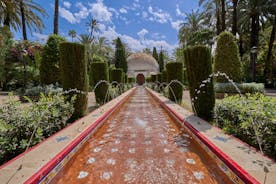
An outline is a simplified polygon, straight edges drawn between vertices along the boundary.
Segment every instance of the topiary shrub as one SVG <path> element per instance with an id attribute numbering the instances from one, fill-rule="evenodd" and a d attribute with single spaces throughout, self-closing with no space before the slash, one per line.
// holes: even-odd
<path id="1" fill-rule="evenodd" d="M 122 93 L 123 91 L 123 87 L 122 83 L 124 83 L 124 75 L 123 77 L 124 73 L 123 70 L 120 68 L 115 68 L 111 70 L 110 73 L 110 78 L 111 82 L 115 82 L 119 83 L 119 93 Z M 113 86 L 117 87 L 118 84 L 114 83 Z"/>
<path id="2" fill-rule="evenodd" d="M 158 74 L 157 75 L 157 81 L 161 83 L 162 81 L 162 74 L 160 73 Z"/>
<path id="3" fill-rule="evenodd" d="M 135 82 L 135 78 L 133 77 L 128 77 L 128 83 L 134 83 Z"/>
<path id="4" fill-rule="evenodd" d="M 213 115 L 213 111 L 215 103 L 215 99 L 213 81 L 211 78 L 208 82 L 203 83 L 209 76 L 212 72 L 211 56 L 210 49 L 205 46 L 195 46 L 193 47 L 189 47 L 184 50 L 185 65 L 186 67 L 188 84 L 191 98 L 194 106 L 194 110 L 196 115 L 206 120 L 212 119 Z M 200 87 L 201 84 L 201 89 Z"/>
<path id="5" fill-rule="evenodd" d="M 60 43 L 66 41 L 65 38 L 59 36 L 54 34 L 55 35 L 50 35 L 45 46 L 44 47 L 42 51 L 42 55 L 41 62 L 39 69 L 40 73 L 40 82 L 42 85 L 46 85 L 53 84 L 57 82 L 61 83 L 60 72 L 59 62 L 60 60 L 60 55 L 59 51 Z"/>
<path id="6" fill-rule="evenodd" d="M 102 81 L 100 80 L 109 81 L 108 64 L 104 62 L 93 62 L 91 65 L 91 69 L 89 74 L 93 80 L 92 83 L 95 85 L 100 81 Z M 108 96 L 108 84 L 103 82 L 104 83 L 101 83 L 97 86 L 93 86 L 97 88 L 94 88 L 94 89 L 96 100 L 96 101 L 98 104 L 102 104 L 107 100 Z"/>
<path id="7" fill-rule="evenodd" d="M 167 63 L 166 67 L 167 75 L 167 82 L 169 83 L 173 80 L 177 80 L 180 82 L 184 81 L 183 80 L 183 63 L 179 62 L 169 62 L 171 63 Z M 183 87 L 179 84 L 175 82 L 173 82 L 169 87 L 169 99 L 176 102 L 181 103 L 182 99 L 183 91 Z"/>
<path id="8" fill-rule="evenodd" d="M 165 82 L 166 84 L 167 80 L 167 72 L 168 71 L 164 70 L 162 71 L 162 75 L 161 79 L 162 77 L 162 82 Z"/>
<path id="9" fill-rule="evenodd" d="M 156 82 L 157 80 L 157 74 L 151 74 L 151 82 Z"/>
<path id="10" fill-rule="evenodd" d="M 113 68 L 112 70 L 111 68 L 110 74 L 110 78 L 111 82 L 115 81 L 119 83 L 122 83 L 123 81 L 123 70 L 121 68 L 115 69 L 117 68 Z"/>
<path id="11" fill-rule="evenodd" d="M 217 72 L 225 73 L 235 82 L 241 82 L 242 78 L 242 67 L 239 55 L 239 52 L 237 44 L 236 44 L 234 36 L 229 32 L 222 32 L 217 38 L 217 46 L 215 52 L 215 57 L 214 62 L 215 60 L 214 67 L 214 71 Z M 216 79 L 217 82 L 229 82 L 223 77 L 218 76 Z"/>
<path id="12" fill-rule="evenodd" d="M 77 93 L 74 92 L 70 93 L 70 97 L 74 94 L 76 94 L 76 101 L 74 104 L 74 112 L 72 118 L 72 120 L 76 119 L 85 115 L 87 108 L 87 103 L 88 99 L 87 95 L 88 89 L 88 85 L 87 64 L 85 58 L 85 46 L 77 43 L 64 42 L 60 44 L 60 56 L 61 76 L 62 86 L 64 90 L 76 89 L 81 91 L 81 93 Z"/>

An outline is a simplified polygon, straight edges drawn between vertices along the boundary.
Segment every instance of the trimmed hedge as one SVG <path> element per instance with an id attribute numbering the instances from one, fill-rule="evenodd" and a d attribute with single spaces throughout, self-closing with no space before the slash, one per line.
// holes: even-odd
<path id="1" fill-rule="evenodd" d="M 168 71 L 164 70 L 162 71 L 162 75 L 161 79 L 162 77 L 162 82 L 165 82 L 166 84 L 167 80 L 167 72 Z"/>
<path id="2" fill-rule="evenodd" d="M 239 96 L 239 95 L 227 97 L 219 101 L 216 105 L 214 122 L 227 133 L 231 134 L 246 142 L 255 148 L 259 149 L 258 140 L 256 135 L 256 131 L 261 141 L 263 152 L 272 158 L 276 159 L 276 120 L 276 98 L 270 97 L 266 97 L 262 94 L 254 93 L 256 94 L 246 94 L 246 96 Z"/>
<path id="3" fill-rule="evenodd" d="M 151 78 L 150 76 L 151 80 L 151 82 L 155 82 L 158 81 L 157 78 L 157 74 L 151 74 Z"/>
<path id="4" fill-rule="evenodd" d="M 167 82 L 169 83 L 173 80 L 177 80 L 182 83 L 183 79 L 183 63 L 181 62 L 171 62 L 166 64 L 167 78 Z M 176 83 L 172 83 L 169 87 L 169 99 L 176 102 L 181 103 L 182 99 L 183 92 L 183 88 L 180 84 Z"/>
<path id="5" fill-rule="evenodd" d="M 244 83 L 238 84 L 240 83 L 235 83 L 235 84 L 239 89 L 242 94 L 251 93 L 264 93 L 264 84 L 262 83 Z M 237 89 L 230 83 L 215 83 L 215 84 L 214 88 L 216 93 L 238 93 Z"/>
<path id="6" fill-rule="evenodd" d="M 187 77 L 189 88 L 191 98 L 193 102 L 194 108 L 196 115 L 206 120 L 212 119 L 213 115 L 213 111 L 215 103 L 215 97 L 213 83 L 212 79 L 208 82 L 204 84 L 201 82 L 207 79 L 212 72 L 211 53 L 209 48 L 205 46 L 195 46 L 193 47 L 189 47 L 184 50 L 185 65 L 187 72 Z M 201 84 L 203 85 L 199 90 L 199 87 Z M 199 93 L 196 89 L 201 91 Z"/>
<path id="7" fill-rule="evenodd" d="M 235 82 L 241 82 L 242 78 L 242 67 L 239 55 L 239 52 L 237 44 L 236 44 L 234 36 L 229 32 L 222 32 L 217 38 L 217 46 L 215 52 L 215 56 L 214 71 L 217 72 L 225 73 Z M 217 78 L 216 76 L 216 81 L 221 82 L 229 82 L 223 77 L 218 76 Z"/>
<path id="8" fill-rule="evenodd" d="M 104 62 L 93 62 L 91 65 L 91 70 L 89 74 L 91 77 L 93 81 L 91 82 L 95 85 L 101 80 L 109 81 L 108 68 L 108 64 Z M 103 104 L 107 99 L 108 87 L 109 87 L 107 83 L 100 83 L 94 90 L 97 104 Z"/>
<path id="9" fill-rule="evenodd" d="M 42 55 L 41 62 L 39 70 L 40 70 L 40 83 L 43 85 L 55 84 L 57 82 L 61 83 L 60 72 L 59 62 L 60 60 L 60 55 L 59 51 L 60 43 L 66 41 L 66 39 L 57 35 L 50 35 L 45 46 L 44 47 L 42 51 Z"/>
<path id="10" fill-rule="evenodd" d="M 70 93 L 70 96 L 76 94 L 77 98 L 74 104 L 74 112 L 72 118 L 72 119 L 76 119 L 80 117 L 84 116 L 87 110 L 87 103 L 88 99 L 87 95 L 88 89 L 88 85 L 87 64 L 85 58 L 85 46 L 77 43 L 64 42 L 60 44 L 60 56 L 61 76 L 62 86 L 64 90 L 76 89 L 81 91 L 81 93 Z"/>
<path id="11" fill-rule="evenodd" d="M 111 68 L 110 75 L 110 80 L 111 82 L 115 81 L 119 83 L 124 83 L 124 76 L 123 69 L 119 68 L 113 68 L 112 70 Z"/>
<path id="12" fill-rule="evenodd" d="M 137 80 L 133 77 L 128 77 L 128 83 L 135 83 L 135 80 Z"/>

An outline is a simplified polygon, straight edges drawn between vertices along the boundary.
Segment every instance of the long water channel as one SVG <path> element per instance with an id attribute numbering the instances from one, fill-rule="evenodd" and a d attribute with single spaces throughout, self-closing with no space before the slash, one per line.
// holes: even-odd
<path id="1" fill-rule="evenodd" d="M 151 97 L 143 87 L 137 87 L 133 95 L 120 108 L 114 115 L 110 116 L 106 122 L 99 128 L 76 154 L 55 177 L 52 182 L 62 184 L 66 183 L 71 184 L 93 183 L 98 184 L 106 183 L 123 184 L 123 183 L 136 184 L 213 184 L 219 183 L 224 184 L 233 183 L 199 145 L 185 130 L 182 126 L 173 119 L 169 115 L 161 106 L 158 102 Z"/>

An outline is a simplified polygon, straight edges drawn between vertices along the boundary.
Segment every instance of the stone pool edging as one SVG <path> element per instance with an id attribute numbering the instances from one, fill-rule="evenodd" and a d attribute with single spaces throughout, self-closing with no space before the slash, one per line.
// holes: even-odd
<path id="1" fill-rule="evenodd" d="M 188 130 L 199 144 L 203 147 L 206 152 L 213 158 L 214 158 L 220 168 L 224 168 L 224 170 L 227 166 L 231 171 L 223 171 L 236 183 L 254 184 L 258 184 L 261 182 L 259 182 L 233 160 L 228 156 L 221 150 L 216 146 L 206 137 L 186 120 L 185 116 L 194 116 L 192 113 L 188 112 L 182 118 L 176 111 L 173 107 L 171 107 L 165 103 L 165 100 L 171 102 L 166 98 L 163 96 L 163 100 L 156 94 L 161 94 L 156 92 L 155 92 L 148 88 L 146 88 L 153 98 L 155 98 L 161 105 L 164 109 L 165 109 L 177 119 L 186 126 Z M 177 105 L 179 107 L 178 105 L 172 102 L 171 104 Z M 209 152 L 213 152 L 213 155 Z M 203 120 L 201 119 L 201 121 L 205 121 Z M 239 142 L 243 143 L 242 141 Z M 209 149 L 210 151 L 207 150 Z"/>
<path id="2" fill-rule="evenodd" d="M 8 182 L 9 177 L 5 177 L 1 171 L 7 170 L 6 172 L 13 170 L 17 175 L 17 172 L 12 169 L 17 169 L 21 163 L 24 158 L 23 156 L 29 155 L 32 151 L 36 151 L 43 145 L 47 144 L 55 138 L 57 142 L 57 137 L 62 134 L 68 130 L 73 128 L 78 125 L 82 126 L 85 121 L 89 121 L 89 118 L 95 119 L 86 127 L 80 131 L 78 135 L 70 140 L 72 141 L 65 145 L 65 148 L 60 151 L 52 158 L 45 163 L 42 164 L 40 168 L 36 168 L 36 171 L 31 174 L 27 179 L 23 180 L 18 176 L 8 183 L 22 183 L 26 184 L 41 183 L 45 183 L 49 182 L 62 167 L 67 163 L 77 150 L 79 148 L 80 148 L 93 132 L 96 129 L 111 115 L 117 110 L 117 108 L 126 102 L 127 100 L 133 93 L 136 88 L 134 87 L 106 104 L 96 109 L 85 116 L 79 119 L 58 132 L 52 135 L 43 141 L 17 156 L 1 166 L 0 167 L 0 180 L 3 182 Z M 22 178 L 26 174 L 28 175 L 29 173 L 24 173 L 24 170 L 23 173 L 20 173 Z M 26 169 L 24 165 L 20 170 Z M 27 159 L 23 160 L 27 162 Z M 30 168 L 26 168 L 27 170 Z M 96 115 L 96 117 L 93 116 Z"/>

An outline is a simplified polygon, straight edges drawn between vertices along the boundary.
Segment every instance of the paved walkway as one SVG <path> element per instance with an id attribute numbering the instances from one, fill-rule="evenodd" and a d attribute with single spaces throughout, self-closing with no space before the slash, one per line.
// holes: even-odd
<path id="1" fill-rule="evenodd" d="M 276 99 L 276 89 L 265 89 L 265 94 L 266 96 L 275 97 Z"/>

